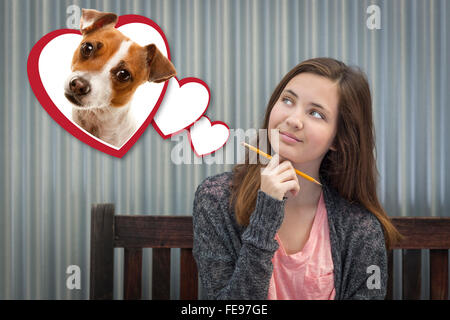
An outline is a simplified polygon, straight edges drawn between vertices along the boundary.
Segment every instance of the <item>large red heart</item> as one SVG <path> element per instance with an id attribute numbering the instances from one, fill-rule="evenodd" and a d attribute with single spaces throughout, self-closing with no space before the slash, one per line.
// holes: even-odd
<path id="1" fill-rule="evenodd" d="M 72 122 L 62 110 L 66 110 L 54 102 L 46 90 L 43 83 L 39 69 L 39 60 L 42 52 L 47 45 L 53 40 L 58 37 L 68 35 L 79 35 L 81 40 L 81 35 L 80 31 L 71 29 L 60 29 L 47 34 L 38 41 L 33 47 L 29 55 L 27 65 L 28 76 L 31 87 L 35 95 L 43 107 L 55 121 L 75 137 L 94 148 L 110 155 L 120 158 L 131 148 L 140 137 L 152 120 L 162 101 L 168 85 L 168 81 L 161 85 L 160 94 L 156 96 L 154 105 L 145 106 L 150 112 L 134 135 L 123 145 L 119 148 L 116 148 L 91 135 Z M 154 29 L 164 42 L 167 53 L 167 57 L 170 61 L 170 56 L 169 45 L 163 32 L 159 26 L 151 20 L 145 17 L 137 15 L 125 15 L 119 17 L 116 28 L 133 23 L 138 23 L 147 25 Z M 133 36 L 127 35 L 133 40 L 139 43 Z M 68 54 L 73 55 L 73 51 L 68 53 L 59 53 L 62 54 Z"/>

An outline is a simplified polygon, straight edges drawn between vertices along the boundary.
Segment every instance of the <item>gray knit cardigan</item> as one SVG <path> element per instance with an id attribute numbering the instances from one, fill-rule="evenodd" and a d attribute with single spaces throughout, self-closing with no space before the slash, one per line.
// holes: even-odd
<path id="1" fill-rule="evenodd" d="M 237 224 L 233 208 L 229 207 L 230 189 L 232 172 L 225 172 L 205 179 L 196 190 L 193 207 L 193 229 L 194 233 L 193 254 L 198 268 L 201 284 L 202 299 L 249 299 L 262 300 L 267 299 L 270 279 L 273 271 L 272 258 L 279 246 L 274 238 L 283 220 L 286 197 L 281 200 L 276 199 L 258 189 L 255 209 L 251 215 L 249 225 L 244 227 Z M 360 205 L 346 201 L 332 188 L 321 179 L 328 218 L 332 256 L 334 267 L 335 299 L 384 299 L 386 294 L 387 280 L 387 255 L 382 227 L 378 219 L 371 213 Z"/>

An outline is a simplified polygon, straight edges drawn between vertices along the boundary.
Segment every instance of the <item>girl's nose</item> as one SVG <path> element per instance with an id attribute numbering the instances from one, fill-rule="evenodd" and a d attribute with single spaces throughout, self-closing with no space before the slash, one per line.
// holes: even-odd
<path id="1" fill-rule="evenodd" d="M 303 127 L 303 121 L 299 115 L 297 114 L 289 116 L 286 121 L 289 127 L 297 129 L 302 129 Z"/>

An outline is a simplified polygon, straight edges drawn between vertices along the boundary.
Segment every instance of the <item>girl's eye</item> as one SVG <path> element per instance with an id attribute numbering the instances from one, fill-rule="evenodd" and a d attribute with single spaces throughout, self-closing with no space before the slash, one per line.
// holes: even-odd
<path id="1" fill-rule="evenodd" d="M 282 97 L 282 102 L 286 103 L 284 104 L 292 105 L 293 104 L 291 100 L 289 98 L 285 97 L 283 99 Z"/>
<path id="2" fill-rule="evenodd" d="M 324 119 L 324 117 L 320 113 L 316 111 L 312 111 L 311 114 L 315 114 L 318 116 L 314 116 L 314 117 L 322 119 Z"/>

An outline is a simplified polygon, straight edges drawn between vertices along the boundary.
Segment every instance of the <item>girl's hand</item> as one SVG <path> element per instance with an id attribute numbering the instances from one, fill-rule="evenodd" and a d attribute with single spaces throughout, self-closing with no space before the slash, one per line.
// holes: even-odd
<path id="1" fill-rule="evenodd" d="M 300 188 L 297 175 L 293 167 L 292 163 L 288 160 L 284 161 L 278 165 L 279 159 L 279 155 L 275 154 L 270 161 L 266 167 L 262 169 L 261 174 L 261 185 L 260 189 L 270 196 L 279 200 L 283 200 L 283 198 L 288 191 L 291 191 L 294 196 L 297 195 L 300 190 Z"/>

